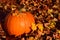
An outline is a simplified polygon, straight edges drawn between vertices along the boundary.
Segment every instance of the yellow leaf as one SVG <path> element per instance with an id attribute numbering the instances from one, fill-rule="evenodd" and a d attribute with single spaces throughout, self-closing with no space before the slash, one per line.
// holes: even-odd
<path id="1" fill-rule="evenodd" d="M 36 23 L 32 23 L 32 27 L 31 28 L 33 31 L 37 29 L 36 25 L 34 24 Z"/>
<path id="2" fill-rule="evenodd" d="M 57 29 L 57 33 L 60 33 L 60 30 Z"/>
<path id="3" fill-rule="evenodd" d="M 49 15 L 52 11 L 53 13 L 53 9 L 48 9 L 48 10 Z"/>
<path id="4" fill-rule="evenodd" d="M 29 37 L 29 40 L 34 40 L 34 38 L 33 37 Z"/>
<path id="5" fill-rule="evenodd" d="M 44 27 L 43 28 L 43 24 L 37 24 L 37 25 L 39 29 L 39 30 L 43 31 Z"/>

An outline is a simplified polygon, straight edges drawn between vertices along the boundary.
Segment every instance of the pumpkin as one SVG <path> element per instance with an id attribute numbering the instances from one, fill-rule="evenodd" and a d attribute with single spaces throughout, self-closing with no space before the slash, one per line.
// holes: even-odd
<path id="1" fill-rule="evenodd" d="M 29 12 L 20 12 L 17 10 L 13 13 L 11 13 L 6 16 L 5 21 L 5 26 L 7 30 L 5 30 L 9 32 L 8 33 L 9 35 L 13 35 L 17 36 L 21 35 L 25 33 L 28 33 L 32 30 L 30 29 L 33 22 L 34 23 L 35 22 L 34 19 L 33 15 Z"/>

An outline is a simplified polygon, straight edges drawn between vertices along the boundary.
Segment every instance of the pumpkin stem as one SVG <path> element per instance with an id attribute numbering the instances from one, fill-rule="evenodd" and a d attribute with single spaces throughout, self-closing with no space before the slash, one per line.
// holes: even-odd
<path id="1" fill-rule="evenodd" d="M 26 12 L 26 9 L 25 8 L 21 8 L 20 11 L 21 12 Z"/>

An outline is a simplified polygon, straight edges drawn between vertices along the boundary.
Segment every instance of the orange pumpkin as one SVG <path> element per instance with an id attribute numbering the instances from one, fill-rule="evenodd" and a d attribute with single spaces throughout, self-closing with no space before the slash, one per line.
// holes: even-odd
<path id="1" fill-rule="evenodd" d="M 18 36 L 23 34 L 24 33 L 29 33 L 31 31 L 30 26 L 31 28 L 31 24 L 35 22 L 34 19 L 33 15 L 29 12 L 19 12 L 17 9 L 15 12 L 11 14 L 11 13 L 6 16 L 5 21 L 5 26 L 9 34 L 9 35 L 13 35 Z"/>

